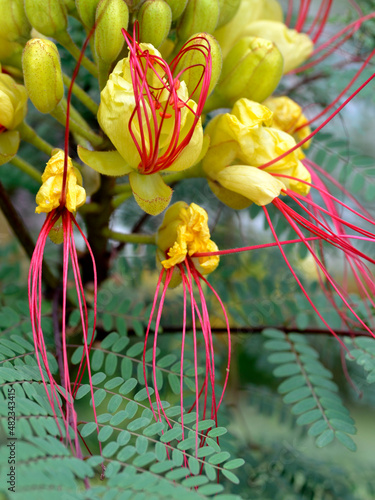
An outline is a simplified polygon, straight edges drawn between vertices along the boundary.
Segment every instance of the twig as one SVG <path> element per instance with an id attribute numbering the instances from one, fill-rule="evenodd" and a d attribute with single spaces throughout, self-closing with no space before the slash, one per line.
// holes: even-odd
<path id="1" fill-rule="evenodd" d="M 10 227 L 23 248 L 31 260 L 35 246 L 33 241 L 19 214 L 14 207 L 12 202 L 2 183 L 0 181 L 0 207 L 6 218 Z M 57 280 L 48 266 L 44 261 L 43 264 L 43 278 L 46 284 L 53 290 L 57 285 Z"/>

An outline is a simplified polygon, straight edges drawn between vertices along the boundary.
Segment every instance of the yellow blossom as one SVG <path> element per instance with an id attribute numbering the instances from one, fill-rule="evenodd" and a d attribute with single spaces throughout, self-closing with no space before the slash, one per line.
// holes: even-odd
<path id="1" fill-rule="evenodd" d="M 217 246 L 210 238 L 210 232 L 208 226 L 208 216 L 206 211 L 199 206 L 193 203 L 188 205 L 184 202 L 178 202 L 173 205 L 166 211 L 163 222 L 157 233 L 157 245 L 162 259 L 161 263 L 165 269 L 169 269 L 183 262 L 188 256 L 193 258 L 194 263 L 197 269 L 203 274 L 208 274 L 215 270 L 219 263 L 219 256 L 211 256 L 194 258 L 195 253 L 214 252 L 218 250 Z"/>
<path id="2" fill-rule="evenodd" d="M 18 150 L 20 140 L 19 133 L 16 129 L 24 119 L 27 112 L 27 93 L 24 86 L 16 83 L 11 76 L 1 73 L 1 64 L 0 66 L 0 165 L 1 165 L 11 160 Z"/>
<path id="3" fill-rule="evenodd" d="M 293 29 L 289 29 L 284 23 L 270 20 L 259 20 L 248 25 L 241 36 L 260 36 L 275 43 L 284 58 L 284 73 L 287 73 L 301 65 L 311 54 L 314 48 L 313 43 L 307 34 L 301 33 Z"/>
<path id="4" fill-rule="evenodd" d="M 64 152 L 60 150 L 54 154 L 48 162 L 46 167 L 42 176 L 42 184 L 36 196 L 36 213 L 47 213 L 60 206 L 62 189 L 64 166 Z M 74 212 L 86 202 L 86 193 L 82 185 L 82 178 L 80 172 L 73 165 L 70 158 L 68 156 L 66 186 L 66 197 L 65 206 L 69 212 Z"/>
<path id="5" fill-rule="evenodd" d="M 150 44 L 142 43 L 132 48 L 128 57 L 118 62 L 101 94 L 101 101 L 98 114 L 98 120 L 102 128 L 118 151 L 94 152 L 78 147 L 79 158 L 85 163 L 102 174 L 119 176 L 128 174 L 131 187 L 136 200 L 142 209 L 153 216 L 161 212 L 168 206 L 173 190 L 163 182 L 161 171 L 180 171 L 191 167 L 198 161 L 203 145 L 203 130 L 200 118 L 197 114 L 197 104 L 190 99 L 186 83 L 174 78 L 167 63 L 162 59 L 160 53 Z M 145 81 L 139 76 L 139 71 L 144 72 Z"/>
<path id="6" fill-rule="evenodd" d="M 286 96 L 282 96 L 278 97 L 269 97 L 263 104 L 269 108 L 273 113 L 273 127 L 277 128 L 294 136 L 294 137 L 298 142 L 302 140 L 310 134 L 311 130 L 309 126 L 302 126 L 308 121 L 302 111 L 302 108 L 293 100 Z M 308 148 L 311 142 L 311 139 L 302 145 L 302 148 Z"/>
<path id="7" fill-rule="evenodd" d="M 268 126 L 272 121 L 272 113 L 267 107 L 245 99 L 239 99 L 233 108 L 232 112 L 216 116 L 209 124 L 205 130 L 210 139 L 210 146 L 203 162 L 203 168 L 207 176 L 209 184 L 214 193 L 225 203 L 233 208 L 240 209 L 254 203 L 261 206 L 269 204 L 287 188 L 304 195 L 309 192 L 309 186 L 301 181 L 310 182 L 311 178 L 309 172 L 299 160 L 299 151 L 295 150 L 264 169 L 264 165 L 287 152 L 297 144 L 292 136 L 278 129 Z M 298 180 L 290 179 L 282 176 L 290 176 Z"/>

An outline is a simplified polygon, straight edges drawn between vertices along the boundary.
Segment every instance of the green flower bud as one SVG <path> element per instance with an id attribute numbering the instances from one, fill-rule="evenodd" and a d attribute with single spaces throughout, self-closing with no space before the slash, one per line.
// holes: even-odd
<path id="1" fill-rule="evenodd" d="M 68 11 L 68 12 L 72 12 L 76 8 L 75 4 L 75 0 L 63 0 L 64 3 Z"/>
<path id="2" fill-rule="evenodd" d="M 25 85 L 29 96 L 35 107 L 42 113 L 49 113 L 53 111 L 59 103 L 63 97 L 64 91 L 59 54 L 56 45 L 50 40 L 34 38 L 28 41 L 23 52 L 23 57 L 22 62 Z"/>
<path id="3" fill-rule="evenodd" d="M 170 6 L 172 14 L 172 21 L 174 21 L 180 17 L 184 11 L 186 7 L 187 3 L 187 0 L 165 0 L 168 5 Z"/>
<path id="4" fill-rule="evenodd" d="M 218 28 L 226 24 L 232 20 L 236 13 L 240 5 L 241 0 L 219 0 L 219 5 L 220 9 L 219 18 L 218 22 L 217 27 Z"/>
<path id="5" fill-rule="evenodd" d="M 167 3 L 163 0 L 147 0 L 143 4 L 137 16 L 140 26 L 140 42 L 151 43 L 156 49 L 161 45 L 168 35 L 172 21 L 172 14 L 171 9 Z"/>
<path id="6" fill-rule="evenodd" d="M 32 26 L 44 36 L 51 37 L 58 33 L 66 30 L 67 26 L 67 12 L 65 4 L 62 0 L 25 0 L 25 8 L 28 19 Z"/>
<path id="7" fill-rule="evenodd" d="M 0 0 L 0 37 L 10 41 L 15 41 L 21 38 L 28 38 L 30 33 L 31 26 L 26 16 L 23 0 Z"/>
<path id="8" fill-rule="evenodd" d="M 193 35 L 199 32 L 205 32 L 212 33 L 216 27 L 219 17 L 219 0 L 190 0 L 187 4 L 186 8 L 179 22 L 177 29 L 177 33 L 178 37 L 181 41 L 185 41 Z"/>
<path id="9" fill-rule="evenodd" d="M 178 63 L 175 73 L 179 73 L 183 71 L 181 79 L 185 81 L 189 91 L 189 95 L 196 101 L 201 92 L 203 81 L 200 81 L 207 65 L 208 48 L 210 49 L 212 61 L 211 77 L 208 91 L 208 95 L 213 91 L 219 79 L 222 67 L 222 59 L 220 46 L 216 39 L 211 35 L 206 33 L 198 33 L 187 42 L 184 46 L 181 57 Z M 199 50 L 200 46 L 203 49 Z"/>
<path id="10" fill-rule="evenodd" d="M 101 0 L 98 5 L 96 12 L 96 24 L 94 45 L 97 55 L 104 63 L 109 64 L 116 60 L 124 44 L 125 40 L 121 32 L 122 28 L 127 29 L 129 18 L 129 11 L 127 6 L 123 0 Z"/>
<path id="11" fill-rule="evenodd" d="M 99 2 L 99 0 L 76 0 L 76 7 L 82 21 L 85 26 L 91 29 L 94 26 L 96 10 Z"/>
<path id="12" fill-rule="evenodd" d="M 217 107 L 225 107 L 232 106 L 239 98 L 246 98 L 254 101 L 261 102 L 271 95 L 277 86 L 283 74 L 283 58 L 280 52 L 274 43 L 264 39 L 255 37 L 246 37 L 238 41 L 224 60 L 221 76 L 213 95 L 207 104 L 207 109 L 213 109 Z"/>

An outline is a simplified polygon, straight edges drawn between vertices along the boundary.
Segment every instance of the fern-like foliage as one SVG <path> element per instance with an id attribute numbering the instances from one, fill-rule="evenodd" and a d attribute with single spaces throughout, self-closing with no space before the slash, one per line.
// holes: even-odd
<path id="1" fill-rule="evenodd" d="M 319 354 L 308 342 L 306 336 L 295 333 L 286 333 L 273 329 L 265 329 L 262 334 L 268 339 L 265 343 L 265 348 L 272 352 L 268 358 L 270 363 L 277 365 L 273 372 L 274 376 L 284 378 L 283 382 L 278 386 L 278 392 L 283 395 L 283 402 L 287 404 L 293 404 L 291 410 L 292 414 L 298 416 L 296 423 L 301 426 L 309 425 L 308 434 L 316 439 L 316 446 L 321 447 L 328 446 L 335 438 L 351 451 L 356 451 L 356 445 L 350 436 L 356 433 L 354 422 L 338 394 L 338 387 L 332 379 L 332 374 L 319 360 Z"/>
<path id="2" fill-rule="evenodd" d="M 367 373 L 366 381 L 370 384 L 375 382 L 375 339 L 367 337 L 359 337 L 355 339 L 347 339 L 346 341 L 349 351 L 346 358 L 350 361 L 355 361 L 358 365 L 362 366 Z"/>
<path id="3" fill-rule="evenodd" d="M 157 423 L 149 406 L 143 370 L 143 342 L 132 341 L 127 336 L 112 332 L 100 343 L 96 342 L 91 355 L 95 403 L 98 414 L 99 430 L 93 420 L 90 385 L 83 382 L 77 394 L 76 406 L 84 456 L 90 450 L 90 457 L 86 460 L 73 456 L 64 439 L 64 426 L 61 419 L 55 420 L 39 372 L 31 339 L 21 331 L 22 315 L 10 308 L 3 310 L 1 321 L 4 329 L 0 338 L 0 410 L 1 432 L 5 439 L 8 435 L 8 391 L 11 387 L 15 394 L 16 414 L 15 435 L 17 439 L 17 488 L 12 498 L 22 498 L 39 499 L 50 498 L 52 489 L 54 498 L 85 499 L 168 498 L 199 499 L 213 497 L 223 500 L 241 498 L 230 494 L 230 484 L 238 484 L 239 480 L 234 471 L 245 462 L 241 459 L 234 458 L 218 442 L 227 432 L 226 427 L 217 427 L 211 419 L 201 420 L 196 428 L 196 414 L 186 412 L 181 426 L 181 407 L 164 402 L 165 413 L 173 428 L 169 428 L 164 418 Z M 180 368 L 177 356 L 172 353 L 163 356 L 157 351 L 157 379 L 159 390 L 165 390 L 169 400 L 179 400 L 180 382 Z M 83 346 L 70 345 L 72 367 L 80 362 Z M 185 362 L 185 388 L 194 390 L 192 366 Z M 1 477 L 6 477 L 8 453 L 5 445 L 0 452 Z M 57 374 L 56 358 L 49 355 L 51 370 Z M 152 350 L 146 352 L 146 364 L 152 362 Z M 97 486 L 105 466 L 103 485 Z M 196 451 L 196 436 L 201 444 Z M 100 455 L 98 441 L 103 448 Z"/>

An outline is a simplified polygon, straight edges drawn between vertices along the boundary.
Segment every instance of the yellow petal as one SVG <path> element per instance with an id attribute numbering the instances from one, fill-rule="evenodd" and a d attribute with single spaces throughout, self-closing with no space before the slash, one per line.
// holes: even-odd
<path id="1" fill-rule="evenodd" d="M 293 29 L 289 29 L 286 25 L 281 22 L 262 20 L 250 23 L 241 36 L 258 36 L 269 40 L 275 43 L 283 56 L 284 60 L 284 74 L 301 65 L 311 54 L 314 47 L 312 42 L 308 35 L 300 33 Z"/>
<path id="2" fill-rule="evenodd" d="M 78 146 L 77 151 L 78 151 L 78 155 L 81 161 L 99 173 L 110 176 L 122 176 L 130 173 L 133 169 L 128 165 L 120 154 L 116 151 L 91 151 L 81 146 Z"/>
<path id="3" fill-rule="evenodd" d="M 19 135 L 18 131 L 8 131 L 0 134 L 0 165 L 4 164 L 10 161 L 17 153 L 20 141 Z"/>
<path id="4" fill-rule="evenodd" d="M 129 174 L 129 181 L 136 201 L 141 208 L 147 213 L 151 215 L 157 215 L 163 211 L 168 206 L 173 192 L 171 188 L 166 185 L 159 173 L 150 175 L 143 175 L 134 171 Z"/>
<path id="5" fill-rule="evenodd" d="M 209 187 L 216 196 L 221 201 L 226 205 L 236 210 L 241 210 L 251 205 L 253 202 L 246 197 L 228 189 L 224 187 L 216 181 L 208 180 Z"/>
<path id="6" fill-rule="evenodd" d="M 241 195 L 247 198 L 251 201 L 260 206 L 266 205 L 272 202 L 276 197 L 280 195 L 282 189 L 285 189 L 285 185 L 279 180 L 265 171 L 254 167 L 242 165 L 229 166 L 224 169 L 218 174 L 216 179 L 221 185 L 229 190 Z"/>

